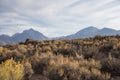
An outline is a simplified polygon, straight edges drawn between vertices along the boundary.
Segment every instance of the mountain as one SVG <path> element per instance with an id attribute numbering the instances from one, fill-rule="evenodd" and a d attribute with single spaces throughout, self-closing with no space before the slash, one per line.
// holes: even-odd
<path id="1" fill-rule="evenodd" d="M 5 45 L 13 42 L 12 41 L 12 40 L 10 36 L 6 35 L 2 34 L 4 35 L 0 35 L 0 45 Z"/>
<path id="2" fill-rule="evenodd" d="M 30 30 L 26 30 L 21 33 L 17 33 L 12 36 L 12 40 L 15 42 L 19 42 L 24 41 L 28 38 L 30 38 L 36 40 L 44 40 L 49 39 L 41 33 L 32 29 L 28 29 Z"/>
<path id="3" fill-rule="evenodd" d="M 97 34 L 102 35 L 113 35 L 120 34 L 120 31 L 114 30 L 115 29 L 106 28 L 102 28 L 104 29 L 100 29 L 97 33 Z"/>
<path id="4" fill-rule="evenodd" d="M 120 35 L 120 30 L 116 30 L 109 28 L 105 28 L 99 29 L 93 26 L 91 26 L 86 28 L 85 28 L 79 31 L 74 34 L 66 36 L 54 38 L 52 39 L 73 39 L 82 38 L 86 38 L 93 37 L 97 35 L 105 36 L 114 35 L 118 35 L 116 34 Z M 28 38 L 30 38 L 36 40 L 46 40 L 50 39 L 48 38 L 41 33 L 37 31 L 35 31 L 35 30 L 31 28 L 32 29 L 25 30 L 21 33 L 17 33 L 10 37 L 11 36 L 5 35 L 0 35 L 0 45 L 6 45 L 4 44 L 14 43 L 23 42 Z"/>
<path id="5" fill-rule="evenodd" d="M 1 35 L 0 38 L 0 43 L 5 43 L 3 44 L 12 43 L 17 43 L 23 41 L 24 41 L 28 38 L 30 38 L 36 40 L 44 40 L 49 39 L 41 33 L 32 29 L 27 29 L 29 30 L 25 30 L 21 33 L 17 33 L 10 37 L 11 36 L 5 35 Z"/>
<path id="6" fill-rule="evenodd" d="M 105 28 L 99 29 L 95 27 L 91 26 L 89 27 L 88 27 L 77 32 L 77 33 L 70 35 L 69 35 L 65 37 L 61 37 L 60 39 L 71 39 L 82 38 L 86 38 L 93 37 L 97 35 L 105 36 L 114 35 L 118 35 L 116 34 L 120 35 L 120 30 L 116 30 L 108 28 Z"/>
<path id="7" fill-rule="evenodd" d="M 3 45 L 9 44 L 5 42 L 0 40 L 0 46 Z"/>

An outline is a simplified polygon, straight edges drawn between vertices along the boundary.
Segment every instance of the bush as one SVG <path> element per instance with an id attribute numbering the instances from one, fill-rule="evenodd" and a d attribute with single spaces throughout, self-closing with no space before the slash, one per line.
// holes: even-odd
<path id="1" fill-rule="evenodd" d="M 114 58 L 115 57 L 110 57 L 102 61 L 102 68 L 101 69 L 102 71 L 111 73 L 111 76 L 120 76 L 120 59 Z"/>
<path id="2" fill-rule="evenodd" d="M 39 74 L 43 75 L 47 77 L 51 80 L 97 80 L 95 79 L 100 80 L 108 80 L 110 77 L 110 75 L 105 73 L 103 73 L 100 71 L 101 67 L 101 65 L 99 61 L 95 61 L 94 59 L 86 60 L 84 58 L 76 59 L 76 60 L 72 57 L 66 57 L 62 55 L 56 55 L 58 56 L 52 55 L 47 56 L 49 55 L 44 56 L 46 55 L 42 55 L 35 61 L 38 63 L 33 62 L 35 63 L 34 68 L 35 72 Z"/>
<path id="3" fill-rule="evenodd" d="M 61 54 L 65 56 L 71 56 L 75 57 L 76 55 L 76 51 L 75 50 L 71 48 L 66 48 L 68 49 L 61 48 L 63 49 L 59 49 L 55 52 L 57 52 L 57 54 Z"/>
<path id="4" fill-rule="evenodd" d="M 0 65 L 0 80 L 23 80 L 24 73 L 24 69 L 23 65 L 18 62 L 17 64 L 13 59 L 8 59 L 10 60 L 7 60 L 3 63 Z"/>
<path id="5" fill-rule="evenodd" d="M 24 67 L 24 78 L 25 80 L 29 80 L 33 73 L 34 73 L 31 65 L 29 61 L 24 61 L 23 65 Z"/>
<path id="6" fill-rule="evenodd" d="M 3 47 L 0 46 L 0 52 L 2 52 L 3 51 Z"/>

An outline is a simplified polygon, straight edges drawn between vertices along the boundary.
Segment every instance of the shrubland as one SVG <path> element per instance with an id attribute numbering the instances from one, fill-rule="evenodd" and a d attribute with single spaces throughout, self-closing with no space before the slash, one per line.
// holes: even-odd
<path id="1" fill-rule="evenodd" d="M 69 40 L 44 40 L 40 41 L 36 40 L 28 39 L 24 42 L 21 42 L 17 44 L 11 44 L 4 46 L 0 46 L 0 80 L 28 80 L 32 77 L 30 76 L 37 74 L 41 75 L 45 77 L 49 80 L 119 80 L 120 78 L 120 36 L 116 35 L 118 36 L 96 36 L 92 38 L 79 39 Z"/>

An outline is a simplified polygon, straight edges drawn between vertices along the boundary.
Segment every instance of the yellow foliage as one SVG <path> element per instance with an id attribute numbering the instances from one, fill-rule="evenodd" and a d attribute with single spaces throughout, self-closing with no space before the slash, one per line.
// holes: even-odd
<path id="1" fill-rule="evenodd" d="M 23 65 L 18 62 L 17 64 L 13 59 L 8 59 L 10 60 L 7 60 L 3 63 L 0 65 L 0 80 L 23 80 L 24 73 L 24 69 Z"/>
<path id="2" fill-rule="evenodd" d="M 0 52 L 4 51 L 3 50 L 3 47 L 0 47 Z"/>

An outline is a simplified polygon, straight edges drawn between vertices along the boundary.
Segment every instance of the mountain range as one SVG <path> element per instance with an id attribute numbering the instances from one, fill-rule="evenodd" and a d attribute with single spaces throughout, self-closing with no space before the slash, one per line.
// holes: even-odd
<path id="1" fill-rule="evenodd" d="M 23 42 L 28 38 L 36 40 L 47 40 L 48 38 L 41 33 L 37 31 L 36 31 L 33 29 L 27 29 L 29 30 L 25 30 L 21 33 L 17 33 L 11 36 L 11 37 L 7 35 L 0 35 L 0 44 L 5 45 L 10 43 L 14 43 Z"/>
<path id="2" fill-rule="evenodd" d="M 54 39 L 71 39 L 82 38 L 86 38 L 93 37 L 97 35 L 105 36 L 114 35 L 120 35 L 120 30 L 116 30 L 109 28 L 105 28 L 99 29 L 95 27 L 91 26 L 86 28 L 85 28 L 79 31 L 74 34 L 66 36 L 55 38 L 51 38 Z M 25 30 L 21 33 L 17 33 L 11 36 L 5 35 L 0 35 L 0 43 L 1 45 L 5 45 L 10 43 L 14 43 L 23 42 L 28 38 L 30 38 L 36 40 L 47 40 L 51 39 L 47 37 L 41 33 L 33 29 L 27 29 L 29 30 Z"/>
<path id="3" fill-rule="evenodd" d="M 116 35 L 120 35 L 120 30 L 117 30 L 109 28 L 105 28 L 99 29 L 95 27 L 91 26 L 89 27 L 88 27 L 79 31 L 74 34 L 63 37 L 65 39 L 71 39 L 82 38 L 86 38 L 93 37 L 97 35 L 105 36 Z"/>

